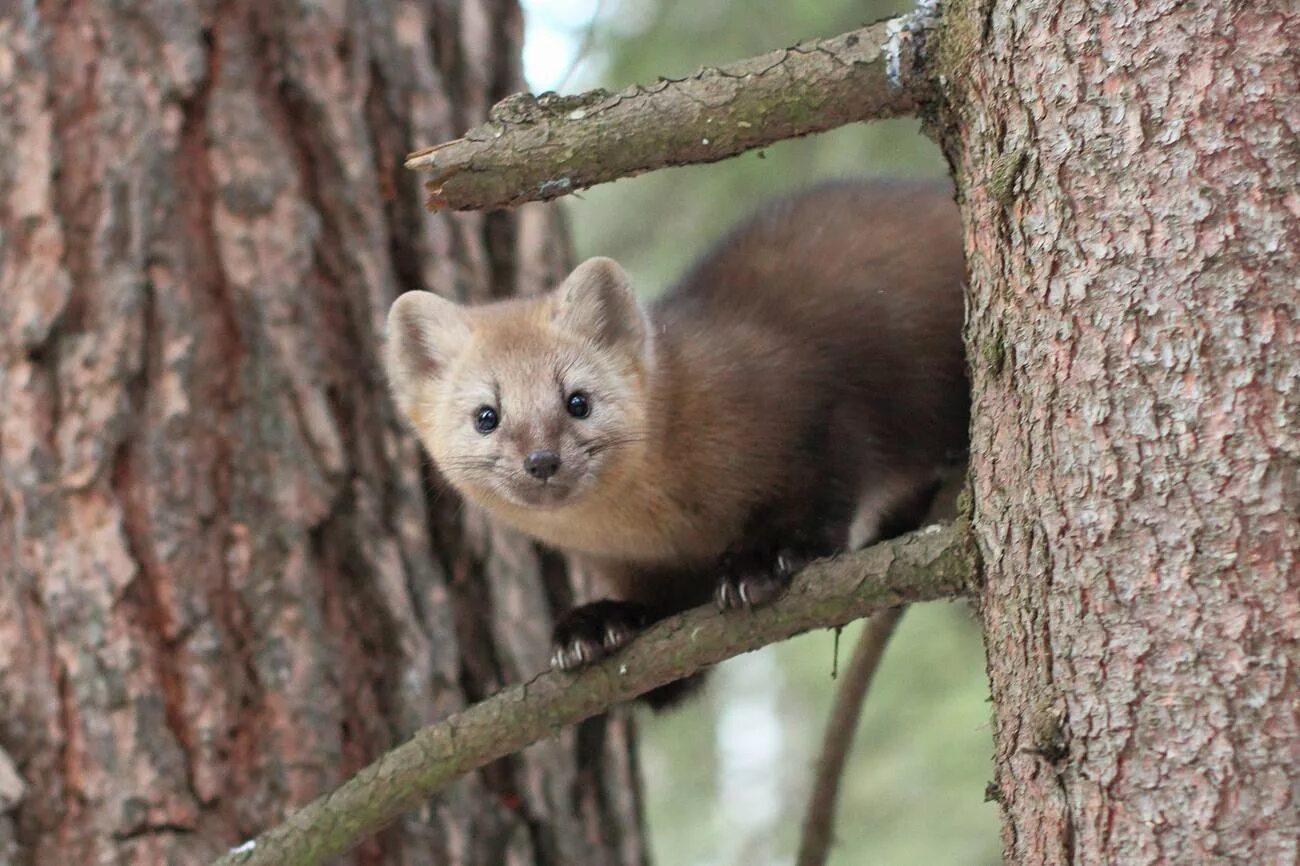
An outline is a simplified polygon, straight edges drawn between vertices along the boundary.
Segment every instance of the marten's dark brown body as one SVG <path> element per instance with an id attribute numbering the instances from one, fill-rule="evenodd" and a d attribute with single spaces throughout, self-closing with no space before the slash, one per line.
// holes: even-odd
<path id="1" fill-rule="evenodd" d="M 390 368 L 418 369 L 419 351 L 451 334 L 457 348 L 427 365 L 438 388 L 402 394 L 403 370 L 394 373 L 394 389 L 436 461 L 457 487 L 505 521 L 575 555 L 599 573 L 614 599 L 577 609 L 557 627 L 556 666 L 574 667 L 614 650 L 647 623 L 716 596 L 722 607 L 743 607 L 773 598 L 798 563 L 845 547 L 855 517 L 866 541 L 915 526 L 943 468 L 961 460 L 966 446 L 969 397 L 961 342 L 963 261 L 958 215 L 947 185 L 911 182 L 844 182 L 821 186 L 768 206 L 721 239 L 678 283 L 643 312 L 634 302 L 618 267 L 606 259 L 585 263 L 553 296 L 459 311 L 452 327 L 446 310 L 395 315 L 394 332 L 413 334 L 403 356 L 390 356 Z M 470 437 L 455 409 L 488 400 L 504 432 L 494 443 Z M 537 486 L 512 466 L 544 445 L 558 467 Z M 456 469 L 471 455 L 478 461 L 511 462 L 510 479 Z M 565 419 L 564 397 L 572 390 L 608 412 Z M 488 367 L 495 390 L 473 391 Z"/>
<path id="2" fill-rule="evenodd" d="M 967 437 L 968 392 L 961 338 L 963 261 L 957 212 L 945 185 L 840 183 L 823 186 L 777 202 L 733 230 L 649 310 L 658 346 L 652 389 L 651 439 L 664 449 L 676 499 L 702 516 L 704 525 L 735 527 L 737 504 L 751 544 L 808 545 L 820 554 L 843 546 L 856 507 L 865 500 L 878 526 L 899 507 L 911 507 L 909 491 L 929 487 L 939 466 L 962 455 Z"/>

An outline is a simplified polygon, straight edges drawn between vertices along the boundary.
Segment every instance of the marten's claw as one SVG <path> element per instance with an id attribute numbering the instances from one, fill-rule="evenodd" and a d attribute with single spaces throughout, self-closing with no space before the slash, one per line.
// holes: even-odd
<path id="1" fill-rule="evenodd" d="M 788 585 L 793 575 L 804 567 L 812 558 L 803 551 L 792 547 L 781 547 L 774 553 L 769 551 L 753 552 L 742 549 L 726 552 L 718 563 L 723 576 L 716 585 L 714 595 L 715 602 L 720 611 L 751 608 L 765 605 L 779 597 Z"/>
<path id="2" fill-rule="evenodd" d="M 598 662 L 630 642 L 648 623 L 648 616 L 644 607 L 636 603 L 606 600 L 591 603 L 571 610 L 556 624 L 553 634 L 554 651 L 551 660 L 552 669 L 570 671 Z"/>
<path id="3" fill-rule="evenodd" d="M 787 548 L 782 550 L 776 557 L 775 570 L 778 577 L 787 582 L 797 573 L 803 569 L 808 563 L 812 561 L 812 557 L 806 555 Z"/>
<path id="4" fill-rule="evenodd" d="M 629 627 L 624 623 L 610 622 L 606 624 L 602 645 L 607 652 L 613 652 L 630 642 L 637 632 Z"/>
<path id="5" fill-rule="evenodd" d="M 588 641 L 576 640 L 564 646 L 557 647 L 551 659 L 551 665 L 553 669 L 561 671 L 569 671 L 577 669 L 600 659 L 605 655 L 604 650 L 597 644 Z"/>
<path id="6" fill-rule="evenodd" d="M 779 596 L 788 582 L 788 578 L 783 569 L 777 568 L 770 572 L 752 572 L 741 575 L 727 575 L 720 580 L 715 590 L 715 601 L 719 610 L 744 609 L 765 605 Z"/>

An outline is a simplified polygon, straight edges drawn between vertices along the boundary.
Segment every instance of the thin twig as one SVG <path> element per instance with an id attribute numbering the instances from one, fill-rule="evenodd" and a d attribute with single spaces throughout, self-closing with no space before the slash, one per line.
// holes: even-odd
<path id="1" fill-rule="evenodd" d="M 796 866 L 824 866 L 833 838 L 833 823 L 844 769 L 857 727 L 864 701 L 887 644 L 906 608 L 899 605 L 876 614 L 867 622 L 835 697 L 831 714 L 827 724 L 803 827 Z"/>
<path id="2" fill-rule="evenodd" d="M 545 673 L 526 683 L 509 688 L 415 734 L 329 794 L 309 803 L 282 823 L 217 860 L 215 866 L 316 866 L 342 853 L 461 776 L 619 703 L 723 660 L 814 628 L 832 628 L 898 604 L 965 595 L 975 572 L 964 524 L 936 526 L 854 553 L 815 562 L 798 575 L 787 592 L 770 605 L 755 611 L 720 614 L 710 606 L 694 609 L 655 625 L 610 659 L 577 674 Z"/>

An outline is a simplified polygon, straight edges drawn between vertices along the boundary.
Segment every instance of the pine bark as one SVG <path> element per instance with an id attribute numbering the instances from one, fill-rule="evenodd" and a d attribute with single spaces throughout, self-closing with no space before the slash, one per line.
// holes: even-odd
<path id="1" fill-rule="evenodd" d="M 1300 679 L 1295 675 L 1300 624 L 1300 193 L 1299 15 L 1295 3 L 1149 0 L 1112 2 L 963 0 L 946 6 L 940 70 L 953 90 L 941 134 L 958 176 L 971 270 L 969 339 L 974 395 L 972 443 L 973 526 L 986 569 L 982 601 L 995 720 L 997 775 L 994 792 L 1003 806 L 1005 859 L 1011 864 L 1295 863 L 1300 827 Z"/>
<path id="2" fill-rule="evenodd" d="M 568 263 L 559 214 L 539 205 L 508 214 L 425 214 L 418 177 L 400 167 L 406 153 L 483 121 L 489 105 L 519 88 L 520 11 L 512 0 L 339 3 L 156 0 L 138 5 L 80 0 L 7 5 L 0 15 L 0 629 L 0 863 L 23 865 L 205 863 L 332 787 L 418 729 L 544 667 L 550 615 L 572 595 L 563 567 L 468 513 L 435 482 L 389 404 L 376 351 L 384 312 L 398 292 L 425 287 L 464 300 L 538 291 Z M 353 853 L 348 862 L 376 864 L 636 864 L 645 860 L 628 719 L 596 718 L 465 779 Z"/>

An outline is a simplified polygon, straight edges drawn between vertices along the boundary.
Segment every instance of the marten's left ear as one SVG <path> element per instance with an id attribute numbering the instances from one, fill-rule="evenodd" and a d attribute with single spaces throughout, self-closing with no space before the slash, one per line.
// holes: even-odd
<path id="1" fill-rule="evenodd" d="M 620 349 L 639 356 L 647 350 L 650 330 L 645 314 L 637 300 L 624 270 L 612 258 L 596 257 L 583 261 L 554 292 L 555 324 L 565 330 L 587 336 L 602 346 Z"/>

